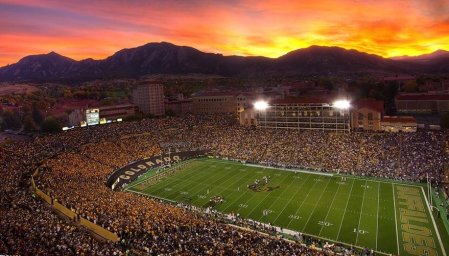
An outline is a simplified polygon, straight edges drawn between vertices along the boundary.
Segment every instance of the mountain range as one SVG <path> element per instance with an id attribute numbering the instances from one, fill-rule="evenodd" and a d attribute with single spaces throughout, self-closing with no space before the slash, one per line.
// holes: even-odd
<path id="1" fill-rule="evenodd" d="M 0 68 L 0 81 L 63 81 L 86 80 L 108 78 L 135 78 L 146 75 L 163 74 L 210 74 L 226 76 L 241 76 L 245 77 L 266 76 L 304 75 L 317 75 L 343 73 L 360 73 L 360 72 L 397 74 L 436 73 L 449 72 L 449 52 L 440 50 L 434 53 L 415 57 L 403 57 L 388 59 L 376 55 L 335 47 L 312 46 L 307 48 L 295 50 L 277 58 L 232 56 L 202 52 L 192 47 L 180 46 L 165 42 L 149 43 L 145 45 L 128 49 L 122 49 L 106 59 L 100 60 L 88 59 L 77 61 L 53 52 L 46 54 L 26 56 L 16 63 Z"/>

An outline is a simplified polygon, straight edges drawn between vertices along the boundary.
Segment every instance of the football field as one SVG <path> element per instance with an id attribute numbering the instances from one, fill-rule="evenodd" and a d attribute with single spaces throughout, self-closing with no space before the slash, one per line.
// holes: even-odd
<path id="1" fill-rule="evenodd" d="M 218 196 L 223 197 L 223 202 L 215 204 L 213 208 L 225 213 L 239 213 L 242 217 L 264 223 L 271 223 L 276 226 L 329 240 L 371 249 L 388 254 L 401 255 L 446 255 L 445 245 L 449 245 L 448 236 L 445 230 L 438 230 L 438 218 L 430 213 L 424 187 L 415 184 L 397 183 L 392 181 L 367 179 L 360 177 L 281 170 L 222 160 L 201 158 L 182 163 L 176 172 L 159 180 L 151 181 L 158 175 L 144 175 L 125 189 L 129 191 L 202 207 L 209 207 L 211 198 Z M 263 176 L 267 177 L 266 183 Z"/>

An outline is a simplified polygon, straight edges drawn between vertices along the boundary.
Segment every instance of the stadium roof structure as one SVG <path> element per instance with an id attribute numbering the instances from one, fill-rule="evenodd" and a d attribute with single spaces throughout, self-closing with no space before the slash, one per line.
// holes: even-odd
<path id="1" fill-rule="evenodd" d="M 223 96 L 235 96 L 241 93 L 232 92 L 228 91 L 207 91 L 205 92 L 200 92 L 194 95 L 194 97 L 211 97 L 218 96 L 216 97 Z"/>
<path id="2" fill-rule="evenodd" d="M 271 105 L 280 104 L 324 104 L 332 104 L 335 100 L 337 97 L 334 95 L 324 95 L 320 96 L 307 97 L 289 98 L 277 100 L 274 100 L 270 102 Z"/>

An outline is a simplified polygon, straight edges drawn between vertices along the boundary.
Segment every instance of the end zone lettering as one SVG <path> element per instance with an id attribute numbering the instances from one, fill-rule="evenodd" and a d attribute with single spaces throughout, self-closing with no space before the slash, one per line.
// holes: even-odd
<path id="1" fill-rule="evenodd" d="M 143 163 L 136 165 L 138 166 L 129 167 L 129 170 L 125 170 L 123 175 L 120 175 L 119 178 L 122 179 L 128 180 L 133 176 L 137 174 L 139 174 L 138 175 L 147 170 L 161 165 L 165 162 L 179 161 L 180 157 L 176 155 L 175 156 L 169 157 L 168 156 L 163 158 L 165 160 L 163 161 L 158 158 L 152 161 L 147 161 Z"/>
<path id="2" fill-rule="evenodd" d="M 109 177 L 107 181 L 107 185 L 111 188 L 121 188 L 123 184 L 131 182 L 139 176 L 148 170 L 154 168 L 158 167 L 166 163 L 175 162 L 188 159 L 199 156 L 204 155 L 206 151 L 203 150 L 199 151 L 193 151 L 177 152 L 176 154 L 169 156 L 170 155 L 155 156 L 139 160 L 132 163 L 119 169 L 114 171 Z"/>
<path id="3" fill-rule="evenodd" d="M 423 255 L 434 256 L 438 255 L 432 235 L 432 230 L 424 225 L 428 222 L 423 201 L 420 193 L 420 189 L 414 187 L 396 186 L 397 190 L 397 194 L 401 223 L 402 237 L 404 249 L 408 254 L 415 255 Z"/>

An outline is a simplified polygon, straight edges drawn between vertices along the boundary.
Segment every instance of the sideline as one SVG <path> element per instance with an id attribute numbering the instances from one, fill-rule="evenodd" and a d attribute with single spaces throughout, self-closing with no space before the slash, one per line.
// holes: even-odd
<path id="1" fill-rule="evenodd" d="M 335 175 L 332 173 L 325 173 L 313 171 L 309 171 L 300 169 L 293 169 L 278 167 L 267 166 L 263 165 L 253 164 L 242 164 L 244 165 L 252 167 L 264 168 L 269 169 L 273 169 L 277 170 L 288 171 L 298 173 L 298 172 L 301 173 L 313 174 L 327 176 L 333 177 Z"/>
<path id="2" fill-rule="evenodd" d="M 436 223 L 434 219 L 433 213 L 430 208 L 429 206 L 429 202 L 428 201 L 424 190 L 422 186 L 421 189 L 423 195 L 426 202 L 427 208 L 432 220 L 435 231 L 437 235 L 438 240 L 440 244 L 441 249 L 444 256 L 446 256 L 447 255 L 445 249 L 445 248 L 442 242 L 439 231 L 436 225 Z"/>
<path id="3" fill-rule="evenodd" d="M 338 245 L 342 245 L 346 247 L 354 247 L 362 250 L 366 248 L 355 245 L 335 240 L 314 235 L 297 231 L 294 231 L 286 228 L 282 228 L 277 226 L 272 225 L 276 230 L 279 234 L 290 236 L 297 236 L 301 234 L 307 235 L 307 236 L 326 241 L 334 243 Z M 171 203 L 176 205 L 181 202 L 174 201 L 169 199 L 156 196 L 139 192 L 132 190 L 128 190 L 129 192 L 138 194 L 143 196 L 157 199 Z M 264 223 L 245 218 L 244 220 L 253 222 L 259 225 L 264 225 L 269 226 L 269 224 Z M 388 256 L 391 256 L 391 254 L 375 250 L 373 250 L 376 254 Z M 248 230 L 248 228 L 240 226 L 230 223 L 225 223 L 228 225 L 237 227 L 244 230 Z M 258 230 L 249 229 L 250 231 L 259 233 L 264 234 L 268 236 L 273 236 L 269 234 Z M 226 217 L 228 214 L 223 212 L 219 212 L 224 215 L 224 218 L 230 221 L 230 219 Z M 196 206 L 192 205 L 198 209 L 201 209 L 200 213 L 202 213 L 203 207 Z M 295 242 L 297 241 L 282 237 L 290 242 Z M 323 249 L 318 247 L 314 249 L 322 250 Z"/>

